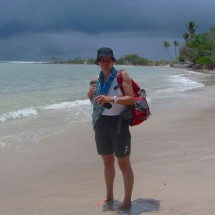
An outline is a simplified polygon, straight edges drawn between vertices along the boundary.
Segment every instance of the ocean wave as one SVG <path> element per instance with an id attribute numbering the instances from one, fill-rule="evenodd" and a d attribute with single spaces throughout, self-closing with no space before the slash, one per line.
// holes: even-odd
<path id="1" fill-rule="evenodd" d="M 193 89 L 203 87 L 205 87 L 206 86 L 202 83 L 197 82 L 189 79 L 180 74 L 178 75 L 174 75 L 168 76 L 168 80 L 173 87 L 167 88 L 162 90 L 158 90 L 155 92 L 162 93 L 173 93 L 182 92 Z"/>
<path id="2" fill-rule="evenodd" d="M 90 103 L 90 101 L 86 99 L 87 100 L 78 100 L 70 102 L 63 102 L 55 104 L 48 105 L 43 108 L 46 110 L 57 110 L 70 108 L 77 107 L 81 105 L 89 105 Z"/>
<path id="3" fill-rule="evenodd" d="M 0 115 L 0 122 L 4 122 L 11 119 L 18 119 L 25 118 L 38 115 L 38 111 L 36 109 L 32 108 L 25 108 L 27 109 L 16 110 L 18 111 L 13 111 Z"/>
<path id="4" fill-rule="evenodd" d="M 4 122 L 8 120 L 26 118 L 39 115 L 40 112 L 42 111 L 67 109 L 76 108 L 76 109 L 82 106 L 90 105 L 90 101 L 86 99 L 87 100 L 79 100 L 68 102 L 64 102 L 53 104 L 37 107 L 27 108 L 15 111 L 13 111 L 1 114 L 0 117 L 0 122 Z"/>

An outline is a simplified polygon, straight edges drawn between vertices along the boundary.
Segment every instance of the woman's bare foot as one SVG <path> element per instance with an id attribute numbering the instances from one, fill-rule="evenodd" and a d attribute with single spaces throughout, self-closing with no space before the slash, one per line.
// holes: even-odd
<path id="1" fill-rule="evenodd" d="M 131 203 L 132 202 L 123 202 L 119 207 L 120 210 L 130 210 L 132 206 Z"/>
<path id="2" fill-rule="evenodd" d="M 114 200 L 112 199 L 103 199 L 96 203 L 97 206 L 103 206 L 107 204 L 112 204 Z"/>

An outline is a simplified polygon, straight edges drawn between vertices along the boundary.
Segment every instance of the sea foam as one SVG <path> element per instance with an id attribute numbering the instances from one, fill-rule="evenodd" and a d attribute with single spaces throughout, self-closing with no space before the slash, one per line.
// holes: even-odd
<path id="1" fill-rule="evenodd" d="M 90 104 L 89 100 L 85 99 L 87 100 L 79 100 L 68 102 L 63 102 L 55 104 L 48 105 L 43 108 L 46 110 L 57 110 L 70 108 L 77 107 L 81 105 L 88 105 Z"/>
<path id="2" fill-rule="evenodd" d="M 77 100 L 69 102 L 64 102 L 53 104 L 42 106 L 41 107 L 27 108 L 15 111 L 13 111 L 1 114 L 0 117 L 0 122 L 4 122 L 11 119 L 18 119 L 30 117 L 39 115 L 40 110 L 41 111 L 50 110 L 56 110 L 67 109 L 76 108 L 76 109 L 82 106 L 90 105 L 90 101 L 86 99 L 87 100 Z"/>
<path id="3" fill-rule="evenodd" d="M 18 119 L 25 118 L 38 115 L 38 111 L 36 109 L 32 108 L 25 108 L 27 109 L 16 110 L 18 111 L 13 111 L 0 115 L 0 122 L 4 122 L 11 119 Z"/>
<path id="4" fill-rule="evenodd" d="M 189 79 L 180 74 L 178 75 L 172 75 L 168 76 L 168 80 L 172 86 L 172 87 L 161 90 L 157 90 L 157 92 L 162 93 L 172 93 L 183 92 L 187 90 L 195 89 L 196 88 L 204 87 L 206 86 L 202 83 L 197 82 Z"/>

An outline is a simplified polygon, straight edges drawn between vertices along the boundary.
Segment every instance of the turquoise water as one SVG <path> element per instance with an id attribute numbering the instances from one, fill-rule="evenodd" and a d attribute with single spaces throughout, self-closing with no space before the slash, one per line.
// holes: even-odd
<path id="1" fill-rule="evenodd" d="M 79 99 L 81 100 L 86 98 L 86 88 L 88 81 L 92 76 L 95 71 L 96 67 L 84 66 L 57 65 L 41 64 L 8 64 L 0 64 L 0 100 L 5 102 L 1 102 L 0 111 L 1 114 L 8 111 L 12 111 L 30 107 L 34 107 L 43 106 L 50 104 L 58 103 L 66 101 L 74 101 Z"/>
<path id="2" fill-rule="evenodd" d="M 43 137 L 63 130 L 69 126 L 72 126 L 73 122 L 84 121 L 90 121 L 92 109 L 91 105 L 87 98 L 87 94 L 90 80 L 100 72 L 99 67 L 95 65 L 66 65 L 44 64 L 20 63 L 0 63 L 0 150 L 8 149 L 12 146 L 24 149 L 29 146 L 38 141 Z M 167 108 L 167 106 L 173 106 L 178 99 L 186 98 L 188 90 L 204 87 L 202 81 L 205 75 L 203 74 L 185 71 L 180 69 L 161 67 L 144 67 L 122 66 L 116 66 L 117 69 L 125 69 L 133 79 L 142 87 L 146 90 L 149 103 L 152 109 L 158 109 Z"/>
<path id="3" fill-rule="evenodd" d="M 6 63 L 0 63 L 0 122 L 4 122 L 11 119 L 28 117 L 32 115 L 38 115 L 41 111 L 49 109 L 63 109 L 88 104 L 87 97 L 86 97 L 90 80 L 99 73 L 99 68 L 94 65 L 64 65 L 42 64 Z M 205 86 L 202 84 L 189 79 L 190 73 L 181 70 L 159 67 L 122 67 L 117 66 L 117 68 L 125 69 L 130 75 L 135 80 L 148 91 L 149 100 L 154 101 L 159 98 L 177 96 L 177 93 L 181 93 L 189 89 Z"/>

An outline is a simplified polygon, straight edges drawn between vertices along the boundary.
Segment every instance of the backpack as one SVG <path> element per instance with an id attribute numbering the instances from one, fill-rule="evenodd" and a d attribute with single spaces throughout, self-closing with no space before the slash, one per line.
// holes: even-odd
<path id="1" fill-rule="evenodd" d="M 128 108 L 131 113 L 130 115 L 129 124 L 130 126 L 134 126 L 139 124 L 146 120 L 151 114 L 150 111 L 149 106 L 146 99 L 146 93 L 144 89 L 140 89 L 139 85 L 132 79 L 131 79 L 134 97 L 134 105 L 130 106 Z M 123 93 L 124 95 L 124 91 L 122 85 L 123 80 L 122 79 L 122 70 L 119 70 L 117 81 L 118 79 L 118 82 L 119 86 Z"/>

